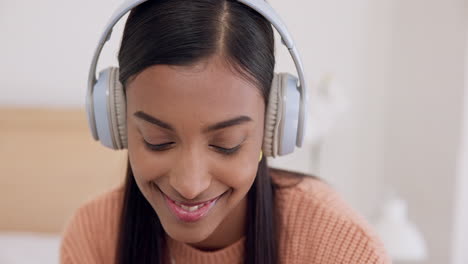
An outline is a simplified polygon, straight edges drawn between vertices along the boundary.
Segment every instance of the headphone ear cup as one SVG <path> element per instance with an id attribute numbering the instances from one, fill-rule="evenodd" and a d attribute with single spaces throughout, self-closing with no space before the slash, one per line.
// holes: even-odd
<path id="1" fill-rule="evenodd" d="M 120 149 L 124 148 L 126 144 L 125 99 L 122 86 L 118 79 L 119 69 L 115 67 L 109 67 L 100 72 L 99 77 L 94 87 L 94 90 L 92 95 L 94 108 L 95 123 L 99 140 L 103 145 L 112 149 Z M 120 131 L 124 131 L 123 136 L 121 135 Z"/>
<path id="2" fill-rule="evenodd" d="M 279 73 L 274 76 L 271 87 L 267 110 L 265 125 L 265 132 L 263 149 L 266 155 L 274 157 L 278 155 L 282 156 L 293 152 L 296 144 L 296 140 L 298 132 L 299 111 L 300 103 L 300 93 L 297 87 L 297 77 L 287 73 Z"/>
<path id="3" fill-rule="evenodd" d="M 300 90 L 297 85 L 298 83 L 298 78 L 288 73 L 281 73 L 280 85 L 282 104 L 280 103 L 282 112 L 279 126 L 277 132 L 279 133 L 276 137 L 278 141 L 278 155 L 286 155 L 291 153 L 294 151 L 297 141 L 299 125 L 300 107 Z"/>

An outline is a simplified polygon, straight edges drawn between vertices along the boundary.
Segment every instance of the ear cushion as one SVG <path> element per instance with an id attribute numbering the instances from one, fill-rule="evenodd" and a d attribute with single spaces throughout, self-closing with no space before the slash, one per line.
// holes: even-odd
<path id="1" fill-rule="evenodd" d="M 116 149 L 123 149 L 127 148 L 127 142 L 126 119 L 126 100 L 123 86 L 119 80 L 119 68 L 112 68 L 112 75 L 111 73 L 112 82 L 110 94 L 113 94 L 112 99 L 110 103 L 110 108 L 113 121 L 113 133 L 116 144 Z"/>
<path id="2" fill-rule="evenodd" d="M 112 87 L 114 82 L 112 76 L 114 72 L 112 68 L 106 68 L 100 72 L 97 81 L 94 86 L 92 97 L 94 108 L 95 125 L 97 130 L 97 135 L 99 140 L 103 145 L 112 149 L 116 149 L 116 144 L 113 131 L 114 123 L 111 107 L 110 103 L 113 99 Z"/>
<path id="3" fill-rule="evenodd" d="M 94 87 L 92 98 L 93 99 L 95 123 L 97 130 L 98 139 L 103 145 L 112 149 L 122 149 L 126 143 L 126 132 L 122 138 L 120 130 L 125 132 L 125 101 L 122 86 L 118 80 L 118 76 L 119 72 L 118 68 L 113 67 L 109 67 L 100 72 L 99 77 Z"/>
<path id="4" fill-rule="evenodd" d="M 279 94 L 281 91 L 280 85 L 281 83 L 281 75 L 275 74 L 274 75 L 271 86 L 267 108 L 265 118 L 265 124 L 263 144 L 262 148 L 265 156 L 269 156 L 276 157 L 278 148 L 277 140 L 279 121 L 281 118 L 282 111 L 280 111 L 281 107 L 281 95 Z"/>

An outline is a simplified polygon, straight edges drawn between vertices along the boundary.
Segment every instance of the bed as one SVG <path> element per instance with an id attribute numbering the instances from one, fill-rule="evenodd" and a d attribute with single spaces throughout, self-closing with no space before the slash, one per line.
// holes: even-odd
<path id="1" fill-rule="evenodd" d="M 88 130 L 85 112 L 81 109 L 10 108 L 2 107 L 0 113 L 0 264 L 50 263 L 58 263 L 58 248 L 61 231 L 75 209 L 86 200 L 120 183 L 123 178 L 127 159 L 125 151 L 113 151 L 105 148 L 93 140 Z"/>

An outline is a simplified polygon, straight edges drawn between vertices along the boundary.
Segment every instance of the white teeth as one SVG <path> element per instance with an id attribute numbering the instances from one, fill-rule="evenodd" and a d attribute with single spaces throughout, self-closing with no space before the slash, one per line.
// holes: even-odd
<path id="1" fill-rule="evenodd" d="M 178 204 L 183 210 L 191 212 L 198 210 L 200 208 L 206 204 L 202 204 L 195 206 L 187 206 L 179 204 Z"/>

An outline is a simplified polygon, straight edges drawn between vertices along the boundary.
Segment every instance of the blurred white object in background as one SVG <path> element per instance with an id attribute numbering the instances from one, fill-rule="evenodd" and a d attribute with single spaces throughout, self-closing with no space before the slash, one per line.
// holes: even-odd
<path id="1" fill-rule="evenodd" d="M 312 174 L 320 175 L 320 159 L 322 142 L 326 136 L 338 121 L 340 116 L 344 114 L 350 107 L 350 103 L 343 93 L 343 90 L 341 85 L 331 73 L 326 73 L 320 80 L 316 87 L 313 87 L 309 101 L 309 108 L 308 127 L 306 131 L 306 141 L 310 149 L 309 169 Z"/>
<path id="2" fill-rule="evenodd" d="M 386 201 L 383 207 L 381 216 L 376 223 L 376 230 L 384 244 L 386 249 L 392 260 L 399 261 L 421 261 L 427 259 L 427 251 L 425 242 L 422 235 L 414 224 L 410 222 L 407 216 L 407 205 L 405 201 L 398 198 L 394 197 Z"/>
<path id="3" fill-rule="evenodd" d="M 349 102 L 342 93 L 341 85 L 334 79 L 331 73 L 326 73 L 321 79 L 317 85 L 312 91 L 309 101 L 309 114 L 306 140 L 312 145 L 318 145 L 336 122 L 339 116 L 349 108 Z"/>

